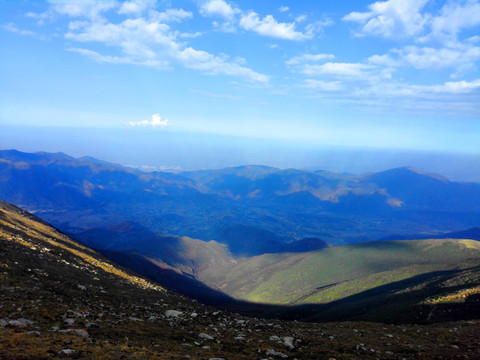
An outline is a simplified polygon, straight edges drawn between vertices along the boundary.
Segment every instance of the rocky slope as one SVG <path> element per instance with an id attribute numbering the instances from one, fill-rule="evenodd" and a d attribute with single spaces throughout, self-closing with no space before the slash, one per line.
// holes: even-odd
<path id="1" fill-rule="evenodd" d="M 458 356 L 470 359 L 480 358 L 480 322 L 475 320 L 435 325 L 406 325 L 398 326 L 375 323 L 345 322 L 341 323 L 306 323 L 250 318 L 208 307 L 167 290 L 112 263 L 97 253 L 67 237 L 39 219 L 7 203 L 0 203 L 0 359 L 41 359 L 61 357 L 83 359 L 277 359 L 287 358 L 294 359 L 415 359 L 454 358 Z"/>

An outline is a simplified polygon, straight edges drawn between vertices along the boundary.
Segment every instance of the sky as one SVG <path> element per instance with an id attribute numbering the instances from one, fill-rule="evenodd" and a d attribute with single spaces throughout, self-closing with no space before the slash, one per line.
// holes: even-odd
<path id="1" fill-rule="evenodd" d="M 348 148 L 480 155 L 480 0 L 298 1 L 273 0 L 269 1 L 0 1 L 0 131 L 0 146 L 31 150 L 54 150 L 87 155 L 105 155 L 117 161 L 129 153 L 133 162 L 161 166 L 163 162 L 150 160 L 160 152 L 171 166 L 187 167 L 172 155 L 183 145 L 184 158 L 188 147 L 194 147 L 197 155 L 224 157 L 230 150 L 236 153 L 235 161 L 268 162 L 268 157 L 255 159 L 255 151 L 270 144 L 270 160 L 276 157 L 274 149 Z"/>

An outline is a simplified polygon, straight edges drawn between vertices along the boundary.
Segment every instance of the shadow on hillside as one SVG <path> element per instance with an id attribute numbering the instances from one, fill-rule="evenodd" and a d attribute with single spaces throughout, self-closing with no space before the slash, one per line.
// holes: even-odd
<path id="1" fill-rule="evenodd" d="M 438 305 L 431 305 L 421 304 L 426 298 L 439 296 L 449 293 L 454 293 L 465 288 L 465 285 L 460 283 L 455 286 L 445 286 L 446 282 L 455 278 L 460 278 L 464 272 L 472 272 L 477 274 L 477 281 L 476 286 L 480 285 L 480 266 L 462 270 L 438 271 L 420 275 L 411 278 L 374 288 L 330 303 L 319 305 L 304 305 L 280 310 L 279 315 L 285 319 L 301 319 L 305 321 L 344 321 L 348 320 L 385 322 L 390 323 L 420 323 L 480 319 L 480 302 L 477 296 L 471 296 L 463 303 L 454 303 Z"/>
<path id="2" fill-rule="evenodd" d="M 348 321 L 366 321 L 390 323 L 426 323 L 465 320 L 480 319 L 480 296 L 472 296 L 463 303 L 436 305 L 429 305 L 421 304 L 426 298 L 440 296 L 446 293 L 453 293 L 466 287 L 461 283 L 447 287 L 445 283 L 454 279 L 462 279 L 464 274 L 469 272 L 469 276 L 476 275 L 476 286 L 480 286 L 480 266 L 462 270 L 438 271 L 424 274 L 378 287 L 325 304 L 313 305 L 285 306 L 253 303 L 236 300 L 221 292 L 211 288 L 189 276 L 178 273 L 172 270 L 159 268 L 141 256 L 128 253 L 101 251 L 107 256 L 118 263 L 150 278 L 167 288 L 209 305 L 248 316 L 289 320 L 297 320 L 313 322 Z"/>

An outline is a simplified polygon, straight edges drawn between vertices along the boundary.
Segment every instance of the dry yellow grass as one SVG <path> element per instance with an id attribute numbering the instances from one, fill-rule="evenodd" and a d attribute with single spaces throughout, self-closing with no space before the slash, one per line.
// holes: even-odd
<path id="1" fill-rule="evenodd" d="M 142 278 L 131 275 L 107 262 L 98 259 L 99 254 L 88 248 L 72 240 L 63 234 L 57 231 L 53 228 L 40 222 L 11 211 L 4 207 L 0 207 L 0 212 L 4 215 L 0 220 L 0 225 L 20 231 L 26 235 L 25 237 L 17 235 L 9 234 L 0 231 L 0 237 L 6 240 L 13 241 L 34 250 L 49 254 L 52 248 L 58 248 L 69 252 L 78 257 L 78 261 L 83 262 L 93 267 L 115 275 L 131 283 L 146 289 L 161 291 L 165 290 L 160 286 L 156 285 Z M 33 243 L 34 239 L 39 242 Z M 29 239 L 24 238 L 29 237 Z"/>

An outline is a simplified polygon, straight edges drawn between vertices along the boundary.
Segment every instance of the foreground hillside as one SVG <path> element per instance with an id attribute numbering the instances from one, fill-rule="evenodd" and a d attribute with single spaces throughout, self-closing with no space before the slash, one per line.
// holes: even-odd
<path id="1" fill-rule="evenodd" d="M 36 359 L 64 357 L 86 359 L 98 358 L 185 359 L 250 359 L 254 358 L 341 359 L 416 359 L 453 358 L 458 355 L 468 359 L 480 358 L 480 323 L 475 320 L 426 326 L 412 325 L 397 326 L 384 324 L 351 322 L 318 324 L 249 318 L 207 307 L 164 289 L 110 262 L 95 252 L 70 239 L 37 218 L 7 203 L 0 202 L 0 359 Z"/>

